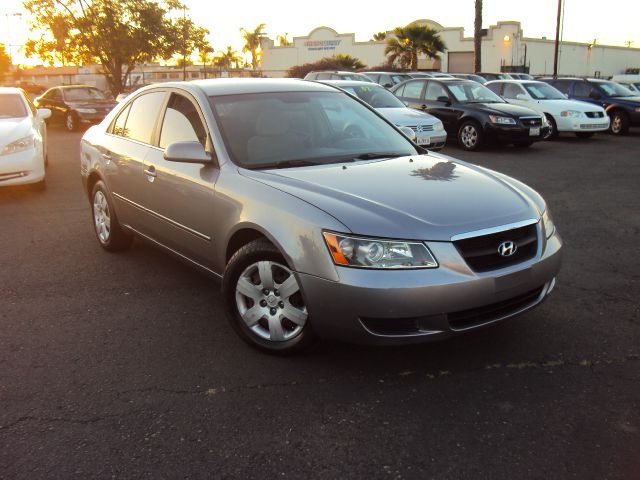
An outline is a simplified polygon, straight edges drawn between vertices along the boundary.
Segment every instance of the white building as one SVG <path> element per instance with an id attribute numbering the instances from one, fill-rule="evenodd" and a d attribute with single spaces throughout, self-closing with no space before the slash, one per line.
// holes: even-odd
<path id="1" fill-rule="evenodd" d="M 312 62 L 337 54 L 348 54 L 359 59 L 369 67 L 381 65 L 386 61 L 384 53 L 385 41 L 356 42 L 354 33 L 341 34 L 328 27 L 318 27 L 310 32 L 308 36 L 295 37 L 289 46 L 276 46 L 273 40 L 265 37 L 262 44 L 262 70 L 266 76 L 283 77 L 290 66 Z M 554 39 L 524 37 L 520 22 L 504 21 L 487 28 L 482 43 L 482 70 L 488 72 L 499 72 L 503 66 L 527 65 L 531 74 L 553 74 Z M 640 68 L 640 48 L 633 48 L 571 42 L 562 42 L 560 46 L 559 75 L 567 75 L 607 77 L 624 72 L 628 68 Z M 425 19 L 414 22 L 438 30 L 448 49 L 436 60 L 419 58 L 419 69 L 466 73 L 473 72 L 473 37 L 465 37 L 463 27 L 444 27 L 434 21 Z"/>

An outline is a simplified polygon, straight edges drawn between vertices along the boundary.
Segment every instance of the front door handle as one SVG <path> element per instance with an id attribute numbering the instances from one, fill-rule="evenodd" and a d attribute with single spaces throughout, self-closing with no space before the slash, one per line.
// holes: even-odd
<path id="1" fill-rule="evenodd" d="M 155 167 L 152 165 L 145 169 L 144 169 L 143 173 L 147 176 L 147 180 L 152 183 L 155 179 L 157 175 Z"/>

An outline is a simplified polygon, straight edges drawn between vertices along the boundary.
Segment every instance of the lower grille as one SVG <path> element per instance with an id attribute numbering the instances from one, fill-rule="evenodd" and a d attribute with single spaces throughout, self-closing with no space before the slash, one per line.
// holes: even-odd
<path id="1" fill-rule="evenodd" d="M 463 330 L 471 328 L 514 314 L 523 309 L 537 302 L 542 293 L 544 286 L 520 295 L 506 300 L 481 307 L 455 312 L 449 313 L 448 316 L 449 325 L 452 330 Z"/>
<path id="2" fill-rule="evenodd" d="M 599 129 L 603 128 L 607 126 L 607 124 L 580 124 L 580 128 L 583 129 L 587 130 L 592 129 Z"/>
<path id="3" fill-rule="evenodd" d="M 483 272 L 502 268 L 528 260 L 534 257 L 537 251 L 537 223 L 527 226 L 496 233 L 459 240 L 453 242 L 458 251 L 472 269 L 477 272 Z M 515 252 L 510 256 L 503 256 L 498 253 L 499 246 L 505 241 L 512 241 L 515 246 Z"/>
<path id="4" fill-rule="evenodd" d="M 408 128 L 412 129 L 414 132 L 418 133 L 430 131 L 433 131 L 433 125 L 410 125 L 412 126 L 408 126 Z"/>

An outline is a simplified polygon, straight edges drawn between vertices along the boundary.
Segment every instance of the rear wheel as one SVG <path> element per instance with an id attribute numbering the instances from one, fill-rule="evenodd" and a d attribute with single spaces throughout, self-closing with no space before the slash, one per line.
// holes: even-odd
<path id="1" fill-rule="evenodd" d="M 477 150 L 481 147 L 483 139 L 482 129 L 478 123 L 474 121 L 465 121 L 460 127 L 458 133 L 458 142 L 462 148 L 468 151 L 473 151 Z"/>
<path id="2" fill-rule="evenodd" d="M 94 186 L 92 192 L 92 211 L 94 230 L 101 247 L 108 251 L 113 252 L 125 250 L 130 246 L 133 240 L 133 236 L 124 230 L 119 223 L 108 191 L 105 185 L 102 181 L 98 181 Z"/>
<path id="3" fill-rule="evenodd" d="M 592 137 L 595 134 L 592 132 L 577 132 L 575 133 L 576 137 L 584 139 Z"/>
<path id="4" fill-rule="evenodd" d="M 626 113 L 620 110 L 616 110 L 610 114 L 610 133 L 616 135 L 623 135 L 627 133 L 629 129 L 629 119 Z"/>
<path id="5" fill-rule="evenodd" d="M 308 349 L 316 340 L 308 320 L 308 314 L 299 284 L 296 277 L 277 248 L 265 239 L 258 239 L 244 246 L 233 255 L 227 266 L 223 281 L 223 292 L 227 313 L 232 326 L 242 339 L 252 346 L 268 353 L 279 354 L 290 354 Z"/>

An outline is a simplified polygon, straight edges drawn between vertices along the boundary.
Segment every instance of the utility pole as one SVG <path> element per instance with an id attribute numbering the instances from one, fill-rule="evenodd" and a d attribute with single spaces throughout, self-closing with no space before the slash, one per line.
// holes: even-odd
<path id="1" fill-rule="evenodd" d="M 183 50 L 182 49 L 183 56 L 183 81 L 187 80 L 186 79 L 186 6 L 183 5 L 183 32 L 182 30 L 183 38 L 183 46 L 182 44 Z"/>
<path id="2" fill-rule="evenodd" d="M 482 0 L 475 0 L 475 8 L 474 31 L 474 72 L 478 72 L 482 71 L 481 62 L 482 29 Z"/>
<path id="3" fill-rule="evenodd" d="M 563 0 L 558 0 L 557 22 L 556 29 L 556 33 L 554 51 L 554 67 L 553 78 L 557 78 L 558 70 L 558 58 L 559 50 L 560 30 L 562 14 L 562 6 Z"/>

